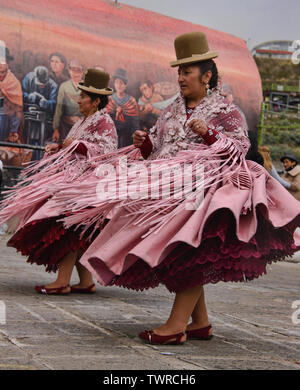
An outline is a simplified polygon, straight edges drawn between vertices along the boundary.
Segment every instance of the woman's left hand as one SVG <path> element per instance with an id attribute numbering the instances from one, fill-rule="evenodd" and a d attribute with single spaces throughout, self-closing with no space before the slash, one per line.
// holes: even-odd
<path id="1" fill-rule="evenodd" d="M 206 126 L 205 122 L 199 119 L 193 119 L 193 120 L 189 122 L 188 126 L 190 127 L 192 131 L 200 135 L 205 135 L 208 130 L 207 126 Z"/>
<path id="2" fill-rule="evenodd" d="M 72 137 L 65 139 L 62 144 L 62 149 L 64 149 L 68 147 L 74 140 L 74 138 Z"/>

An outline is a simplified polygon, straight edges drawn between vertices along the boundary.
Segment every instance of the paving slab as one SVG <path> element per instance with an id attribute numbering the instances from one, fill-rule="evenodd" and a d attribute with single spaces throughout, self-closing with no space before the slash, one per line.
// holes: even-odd
<path id="1" fill-rule="evenodd" d="M 46 273 L 44 266 L 29 265 L 24 258 L 12 248 L 6 247 L 7 236 L 0 236 L 0 301 L 6 306 L 6 322 L 2 324 L 0 316 L 0 370 L 213 370 L 300 370 L 300 324 L 294 322 L 296 308 L 291 305 L 300 299 L 300 258 L 299 253 L 290 261 L 276 263 L 269 266 L 267 275 L 251 282 L 243 283 L 221 283 L 205 286 L 205 291 L 209 317 L 214 329 L 214 337 L 209 341 L 188 341 L 182 346 L 152 346 L 143 343 L 137 336 L 140 331 L 154 327 L 164 322 L 167 318 L 171 309 L 174 295 L 169 293 L 164 286 L 141 292 L 115 287 L 104 287 L 98 284 L 96 294 L 92 295 L 71 294 L 67 296 L 45 296 L 37 294 L 34 289 L 35 284 L 46 284 L 54 280 L 55 275 Z M 77 283 L 77 276 L 73 275 L 71 283 Z"/>

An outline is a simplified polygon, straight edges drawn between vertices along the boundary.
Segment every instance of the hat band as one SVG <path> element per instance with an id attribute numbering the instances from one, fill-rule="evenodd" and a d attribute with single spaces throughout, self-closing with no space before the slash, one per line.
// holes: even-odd
<path id="1" fill-rule="evenodd" d="M 202 55 L 206 55 L 206 54 L 210 53 L 210 51 L 206 51 L 208 52 L 202 53 L 192 54 L 192 57 Z"/>
<path id="2" fill-rule="evenodd" d="M 105 89 L 108 87 L 96 87 L 92 85 L 86 86 L 89 88 L 97 89 L 102 90 L 100 89 Z"/>
<path id="3" fill-rule="evenodd" d="M 188 55 L 184 57 L 179 58 L 179 56 L 177 59 L 178 61 L 181 60 L 188 58 L 190 58 L 198 56 L 204 56 L 211 53 L 210 49 L 209 51 L 202 53 L 195 53 L 190 56 L 191 55 Z"/>

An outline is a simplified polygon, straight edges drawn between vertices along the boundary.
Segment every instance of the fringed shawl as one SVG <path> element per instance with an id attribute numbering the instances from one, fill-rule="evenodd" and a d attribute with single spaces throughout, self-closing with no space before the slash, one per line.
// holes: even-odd
<path id="1" fill-rule="evenodd" d="M 148 234 L 159 231 L 168 220 L 197 200 L 213 185 L 221 185 L 227 181 L 232 181 L 240 190 L 252 188 L 252 178 L 244 158 L 250 145 L 247 133 L 247 126 L 237 107 L 215 92 L 211 96 L 205 97 L 194 111 L 188 122 L 186 119 L 185 105 L 182 97 L 178 97 L 163 113 L 155 125 L 150 131 L 150 138 L 154 148 L 147 161 L 139 161 L 140 154 L 132 147 L 128 147 L 126 159 L 122 158 L 120 153 L 100 157 L 96 162 L 97 170 L 81 181 L 72 182 L 70 186 L 59 186 L 56 190 L 55 201 L 57 206 L 68 216 L 64 218 L 65 226 L 79 225 L 83 226 L 85 231 L 93 225 L 99 227 L 112 209 L 125 208 L 129 214 L 136 215 L 135 224 L 149 224 Z M 153 200 L 149 195 L 158 185 L 157 180 L 143 180 L 148 172 L 153 178 L 162 175 L 168 175 L 170 171 L 176 172 L 181 165 L 189 166 L 192 173 L 192 187 L 180 197 L 167 197 L 161 196 Z M 187 123 L 196 118 L 204 120 L 208 127 L 217 131 L 220 138 L 212 145 L 205 145 L 200 136 L 192 132 Z M 141 175 L 133 177 L 124 174 L 124 170 L 133 170 L 133 163 L 136 171 L 140 171 Z M 244 213 L 251 207 L 251 191 L 249 191 L 249 197 L 244 206 Z M 103 175 L 108 163 L 115 174 L 107 176 Z M 169 182 L 163 183 L 159 181 L 160 192 L 164 194 L 164 186 L 170 186 Z M 175 173 L 171 179 L 171 188 L 178 178 Z M 106 198 L 102 195 L 106 188 L 111 189 L 105 193 Z M 142 198 L 137 193 L 147 195 Z M 199 172 L 203 172 L 203 176 L 199 177 Z M 128 188 L 131 188 L 131 194 L 128 194 Z"/>
<path id="2" fill-rule="evenodd" d="M 90 169 L 94 169 L 92 162 L 94 157 L 113 151 L 117 148 L 117 133 L 113 122 L 105 109 L 97 112 L 92 116 L 78 120 L 69 132 L 68 137 L 73 137 L 74 141 L 66 148 L 53 155 L 45 155 L 42 160 L 29 163 L 27 168 L 22 171 L 20 182 L 12 189 L 5 192 L 6 197 L 1 203 L 0 220 L 1 224 L 17 215 L 22 215 L 38 205 L 49 197 L 53 192 L 54 185 L 70 183 L 85 173 Z M 80 144 L 85 146 L 86 152 L 86 156 L 75 152 Z"/>

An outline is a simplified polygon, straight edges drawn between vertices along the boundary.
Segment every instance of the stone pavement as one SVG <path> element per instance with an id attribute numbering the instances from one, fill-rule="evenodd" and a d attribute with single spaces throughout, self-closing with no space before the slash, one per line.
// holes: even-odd
<path id="1" fill-rule="evenodd" d="M 104 288 L 98 284 L 96 295 L 43 296 L 36 294 L 33 287 L 37 284 L 47 284 L 53 280 L 54 276 L 45 272 L 44 267 L 27 264 L 24 257 L 16 253 L 15 249 L 5 247 L 7 236 L 1 236 L 0 241 L 0 308 L 6 305 L 6 324 L 2 313 L 2 324 L 0 314 L 0 369 L 42 370 L 84 370 L 88 369 L 97 370 L 201 370 L 214 369 L 218 370 L 249 369 L 300 370 L 300 324 L 295 323 L 300 317 L 292 303 L 297 300 L 300 308 L 300 256 L 295 256 L 294 262 L 283 262 L 271 265 L 268 274 L 252 282 L 240 284 L 230 283 L 221 283 L 205 287 L 209 317 L 213 325 L 215 337 L 210 341 L 188 341 L 182 346 L 150 346 L 142 343 L 136 335 L 142 330 L 152 328 L 163 322 L 168 316 L 172 304 L 173 296 L 163 287 L 141 292 L 137 292 L 115 287 Z M 74 275 L 73 283 L 77 281 L 78 276 Z"/>

